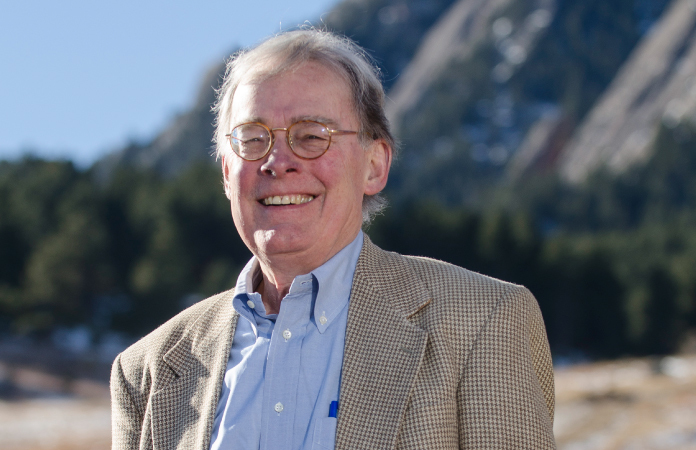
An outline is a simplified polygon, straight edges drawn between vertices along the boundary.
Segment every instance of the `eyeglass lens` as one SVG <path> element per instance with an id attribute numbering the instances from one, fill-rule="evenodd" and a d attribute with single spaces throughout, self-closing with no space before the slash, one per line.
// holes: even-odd
<path id="1" fill-rule="evenodd" d="M 329 147 L 331 135 L 327 127 L 317 122 L 305 121 L 292 124 L 288 130 L 288 140 L 293 151 L 299 156 L 305 158 L 315 158 L 321 156 Z M 230 140 L 234 151 L 244 159 L 253 160 L 262 158 L 270 148 L 271 142 L 271 136 L 267 128 L 259 124 L 250 123 L 237 126 L 232 131 Z"/>

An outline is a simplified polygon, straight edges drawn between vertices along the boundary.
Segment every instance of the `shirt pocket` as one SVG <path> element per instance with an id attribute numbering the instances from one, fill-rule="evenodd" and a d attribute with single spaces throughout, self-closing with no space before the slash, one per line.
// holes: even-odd
<path id="1" fill-rule="evenodd" d="M 316 423 L 314 433 L 312 450 L 334 450 L 337 423 L 337 419 L 332 417 L 319 419 Z"/>

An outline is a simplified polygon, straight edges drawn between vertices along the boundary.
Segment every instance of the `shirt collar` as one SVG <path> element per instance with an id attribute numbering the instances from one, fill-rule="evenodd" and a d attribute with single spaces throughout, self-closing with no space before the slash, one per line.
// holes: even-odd
<path id="1" fill-rule="evenodd" d="M 254 255 L 247 263 L 238 276 L 237 283 L 235 289 L 235 296 L 241 294 L 245 294 L 254 292 L 255 285 L 258 284 L 259 278 L 261 275 L 259 261 Z"/>
<path id="2" fill-rule="evenodd" d="M 251 325 L 255 335 L 258 337 L 259 332 L 258 327 L 257 320 L 254 316 L 256 311 L 259 316 L 264 318 L 275 319 L 275 315 L 271 317 L 265 314 L 265 309 L 260 294 L 254 292 L 254 288 L 258 283 L 258 277 L 261 275 L 257 258 L 252 257 L 241 271 L 238 277 L 233 300 L 233 307 L 240 315 L 248 320 Z"/>
<path id="3" fill-rule="evenodd" d="M 293 287 L 298 290 L 305 286 L 308 279 L 317 280 L 312 284 L 316 292 L 316 299 L 314 309 L 314 321 L 320 333 L 323 333 L 348 303 L 355 269 L 365 237 L 361 229 L 355 239 L 321 266 L 308 274 L 295 277 L 291 286 L 290 292 L 293 293 Z M 251 311 L 246 307 L 246 301 L 251 300 L 258 304 L 261 303 L 260 296 L 256 298 L 249 298 L 258 282 L 261 275 L 258 259 L 254 256 L 249 261 L 240 273 L 235 290 L 234 304 L 237 311 L 248 318 L 253 323 Z"/>
<path id="4" fill-rule="evenodd" d="M 355 239 L 320 267 L 311 272 L 314 276 L 318 283 L 318 290 L 314 310 L 314 323 L 322 334 L 348 303 L 357 261 L 362 248 L 364 236 L 360 230 Z"/>

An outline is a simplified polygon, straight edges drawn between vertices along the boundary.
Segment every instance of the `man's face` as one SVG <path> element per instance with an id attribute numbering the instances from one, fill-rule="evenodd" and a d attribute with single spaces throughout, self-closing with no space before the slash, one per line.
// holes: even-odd
<path id="1" fill-rule="evenodd" d="M 357 135 L 333 136 L 330 148 L 323 156 L 312 160 L 301 159 L 294 154 L 287 144 L 285 131 L 278 130 L 273 148 L 265 157 L 257 161 L 246 161 L 233 154 L 223 160 L 223 168 L 230 197 L 232 214 L 237 230 L 247 246 L 265 265 L 283 260 L 300 264 L 299 270 L 310 271 L 322 264 L 356 237 L 362 222 L 361 206 L 364 193 L 370 195 L 379 192 L 386 183 L 391 153 L 389 147 L 381 140 L 376 141 L 366 150 L 359 144 Z M 231 128 L 244 122 L 260 122 L 271 128 L 285 128 L 300 120 L 313 120 L 325 123 L 332 129 L 358 131 L 359 123 L 354 111 L 351 93 L 346 82 L 329 69 L 317 63 L 311 62 L 259 83 L 243 83 L 238 86 L 233 99 Z M 277 197 L 301 198 L 304 204 L 266 205 L 263 200 Z"/>

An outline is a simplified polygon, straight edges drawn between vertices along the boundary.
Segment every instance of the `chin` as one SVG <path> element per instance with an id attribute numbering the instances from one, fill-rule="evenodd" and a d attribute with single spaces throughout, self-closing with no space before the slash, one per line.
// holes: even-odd
<path id="1" fill-rule="evenodd" d="M 272 230 L 259 230 L 254 233 L 254 243 L 259 252 L 268 255 L 287 253 L 293 253 L 301 251 L 310 247 L 312 242 L 311 233 L 301 233 L 293 232 L 293 230 L 274 229 Z"/>

